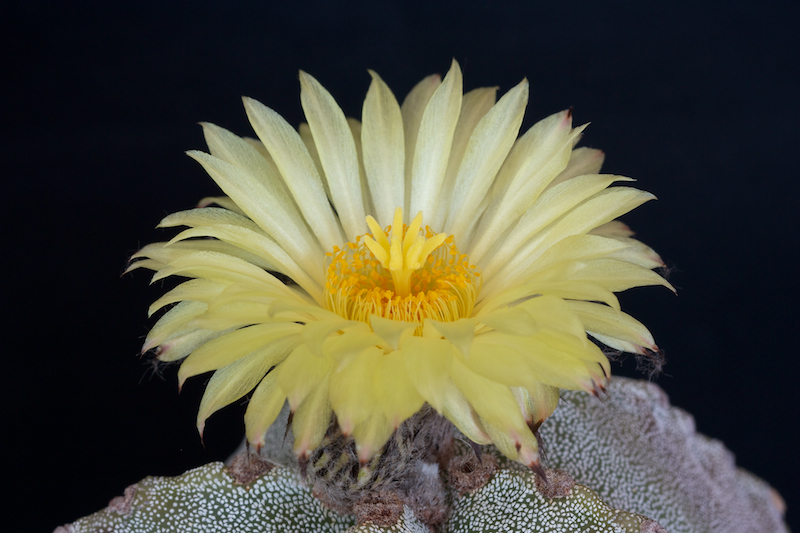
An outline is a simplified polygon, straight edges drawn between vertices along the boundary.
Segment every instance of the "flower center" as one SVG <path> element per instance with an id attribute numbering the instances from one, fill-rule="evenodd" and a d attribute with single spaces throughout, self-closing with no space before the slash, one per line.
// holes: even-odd
<path id="1" fill-rule="evenodd" d="M 454 243 L 454 238 L 443 233 L 434 234 L 428 226 L 422 229 L 422 212 L 418 213 L 409 226 L 402 223 L 402 209 L 397 207 L 392 225 L 383 230 L 374 218 L 367 216 L 367 223 L 372 233 L 357 237 L 355 243 L 351 242 L 326 254 L 330 258 L 325 288 L 326 301 L 328 309 L 348 319 L 368 322 L 371 314 L 390 319 L 421 323 L 425 317 L 443 321 L 454 321 L 471 315 L 480 287 L 480 273 L 476 265 L 470 265 L 468 256 L 459 252 Z"/>

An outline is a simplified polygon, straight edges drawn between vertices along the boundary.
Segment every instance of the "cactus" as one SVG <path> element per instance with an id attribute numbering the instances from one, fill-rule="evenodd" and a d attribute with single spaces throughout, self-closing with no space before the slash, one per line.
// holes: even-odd
<path id="1" fill-rule="evenodd" d="M 554 532 L 594 531 L 623 532 L 788 532 L 781 515 L 779 496 L 764 482 L 735 466 L 732 455 L 721 443 L 696 433 L 691 415 L 669 405 L 666 395 L 655 384 L 615 377 L 604 402 L 580 393 L 563 391 L 561 406 L 540 430 L 547 447 L 548 478 L 546 482 L 517 463 L 511 462 L 491 447 L 483 447 L 485 454 L 478 464 L 469 446 L 457 446 L 457 455 L 449 464 L 449 513 L 440 530 L 449 533 L 469 533 L 483 531 Z M 338 514 L 324 506 L 303 483 L 295 463 L 285 449 L 292 448 L 273 432 L 268 435 L 267 460 L 244 454 L 229 466 L 214 462 L 173 478 L 150 477 L 130 487 L 106 509 L 55 530 L 59 533 L 114 531 L 120 533 L 155 533 L 165 531 L 191 531 L 376 533 L 383 532 L 426 533 L 428 529 L 409 507 L 396 500 L 375 503 L 394 525 L 377 525 L 373 520 L 358 524 L 355 516 Z M 459 469 L 469 462 L 473 485 L 459 477 Z"/>

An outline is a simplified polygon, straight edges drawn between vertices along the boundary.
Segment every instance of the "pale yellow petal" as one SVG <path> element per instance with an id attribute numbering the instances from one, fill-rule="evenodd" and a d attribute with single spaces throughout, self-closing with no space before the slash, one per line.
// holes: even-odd
<path id="1" fill-rule="evenodd" d="M 421 325 L 418 323 L 407 322 L 396 320 L 383 318 L 373 314 L 370 317 L 370 325 L 375 333 L 382 338 L 385 343 L 395 350 L 399 348 L 401 340 L 411 335 Z"/>
<path id="2" fill-rule="evenodd" d="M 347 117 L 347 122 L 351 132 L 357 155 L 359 171 L 359 177 L 361 185 L 362 200 L 362 204 L 366 213 L 376 213 L 370 192 L 364 165 L 362 141 L 362 125 L 360 121 L 351 117 Z"/>
<path id="3" fill-rule="evenodd" d="M 661 268 L 665 266 L 660 256 L 652 248 L 641 242 L 632 238 L 613 235 L 612 238 L 627 245 L 625 248 L 609 255 L 609 258 L 630 262 L 649 269 Z"/>
<path id="4" fill-rule="evenodd" d="M 337 320 L 317 321 L 312 321 L 306 324 L 302 328 L 302 338 L 304 343 L 310 351 L 320 357 L 323 357 L 323 345 L 330 335 L 341 330 L 358 323 L 340 318 L 339 318 Z"/>
<path id="5" fill-rule="evenodd" d="M 268 356 L 264 356 L 261 352 L 256 352 L 216 371 L 209 381 L 199 407 L 197 419 L 197 428 L 202 436 L 206 420 L 216 411 L 238 400 L 253 389 L 262 379 L 274 364 L 274 359 Z"/>
<path id="6" fill-rule="evenodd" d="M 524 80 L 504 95 L 480 121 L 470 139 L 456 178 L 450 201 L 449 210 L 444 228 L 446 233 L 458 236 L 463 235 L 474 218 L 478 216 L 477 208 L 485 197 L 518 134 L 528 97 L 528 81 Z"/>
<path id="7" fill-rule="evenodd" d="M 466 357 L 469 357 L 470 350 L 475 333 L 477 324 L 475 320 L 466 318 L 462 318 L 453 322 L 444 322 L 431 319 L 425 319 L 424 328 L 433 328 L 437 335 L 442 337 L 451 343 Z"/>
<path id="8" fill-rule="evenodd" d="M 544 331 L 535 337 L 525 337 L 496 332 L 478 336 L 473 343 L 473 356 L 465 363 L 477 374 L 489 377 L 508 386 L 522 386 L 527 388 L 531 382 L 541 382 L 558 388 L 594 390 L 592 376 L 584 363 L 576 356 L 576 352 L 585 348 L 581 346 L 571 346 L 569 350 L 558 349 L 541 340 L 545 335 Z M 500 365 L 497 361 L 508 362 Z"/>
<path id="9" fill-rule="evenodd" d="M 591 334 L 614 338 L 640 346 L 636 353 L 641 353 L 641 347 L 646 347 L 654 352 L 658 350 L 652 335 L 643 324 L 627 314 L 603 305 L 591 302 L 569 301 L 568 305 L 575 311 L 587 331 Z"/>
<path id="10" fill-rule="evenodd" d="M 611 175 L 588 175 L 575 178 L 545 191 L 520 219 L 493 248 L 487 260 L 482 266 L 483 275 L 490 278 L 512 259 L 524 244 L 554 221 L 568 212 L 585 200 L 602 191 L 616 181 L 630 181 L 630 178 Z"/>
<path id="11" fill-rule="evenodd" d="M 493 434 L 491 426 L 498 429 L 500 433 L 513 442 L 512 447 L 513 453 L 501 447 L 501 451 L 513 459 L 517 459 L 516 446 L 523 445 L 530 445 L 528 436 L 533 437 L 526 423 L 511 390 L 506 386 L 486 378 L 472 371 L 456 359 L 450 369 L 450 374 L 454 383 L 470 402 L 475 410 L 484 422 L 483 426 L 496 445 L 503 446 L 497 433 Z"/>
<path id="12" fill-rule="evenodd" d="M 591 336 L 595 339 L 611 349 L 623 352 L 643 355 L 647 355 L 649 353 L 641 346 L 631 342 L 621 340 L 617 338 L 603 335 L 595 332 L 590 332 Z"/>
<path id="13" fill-rule="evenodd" d="M 416 145 L 423 114 L 432 96 L 441 83 L 441 77 L 438 73 L 425 78 L 416 85 L 405 98 L 401 106 L 401 113 L 403 121 L 405 156 L 404 168 L 405 178 L 405 186 L 404 195 L 405 203 L 402 207 L 404 212 L 408 213 L 410 209 L 411 180 Z"/>
<path id="14" fill-rule="evenodd" d="M 583 127 L 572 129 L 571 112 L 562 112 L 540 121 L 517 140 L 501 170 L 491 192 L 492 198 L 474 238 L 471 249 L 467 252 L 474 262 L 479 262 L 496 241 L 500 238 L 535 201 L 544 189 L 567 166 L 572 148 L 573 140 L 579 135 Z"/>
<path id="15" fill-rule="evenodd" d="M 578 281 L 561 278 L 554 280 L 542 280 L 534 277 L 531 281 L 506 290 L 482 302 L 476 306 L 474 316 L 479 319 L 486 314 L 507 305 L 519 302 L 523 300 L 545 294 L 557 296 L 561 298 L 603 302 L 615 309 L 620 309 L 618 298 L 610 290 L 600 283 L 582 280 Z"/>
<path id="16" fill-rule="evenodd" d="M 378 346 L 385 349 L 389 348 L 381 337 L 369 330 L 369 327 L 362 323 L 365 328 L 352 327 L 342 332 L 342 335 L 332 335 L 326 341 L 323 347 L 323 353 L 336 361 L 337 366 L 348 364 L 353 357 L 368 348 Z"/>
<path id="17" fill-rule="evenodd" d="M 155 351 L 155 354 L 158 360 L 164 362 L 172 362 L 177 361 L 187 356 L 200 346 L 217 337 L 224 334 L 230 330 L 211 330 L 203 328 L 191 327 L 187 327 L 159 344 Z"/>
<path id="18" fill-rule="evenodd" d="M 248 216 L 252 219 L 280 244 L 283 249 L 290 255 L 308 272 L 313 272 L 322 250 L 316 239 L 309 231 L 304 219 L 283 205 L 271 194 L 269 190 L 242 170 L 213 156 L 197 151 L 192 151 L 187 154 L 197 160 L 224 191 L 235 200 Z M 334 221 L 334 228 L 339 224 Z"/>
<path id="19" fill-rule="evenodd" d="M 187 229 L 176 236 L 167 244 L 170 245 L 181 240 L 201 237 L 211 237 L 235 246 L 260 258 L 259 263 L 252 263 L 264 269 L 281 273 L 289 277 L 313 297 L 315 301 L 322 303 L 323 297 L 321 284 L 324 280 L 321 275 L 321 269 L 317 269 L 318 273 L 315 280 L 293 260 L 274 240 L 267 236 L 242 227 L 226 224 Z"/>
<path id="20" fill-rule="evenodd" d="M 665 279 L 651 270 L 631 263 L 614 259 L 597 259 L 586 263 L 583 268 L 573 273 L 573 280 L 578 281 L 589 281 L 599 283 L 614 292 L 620 292 L 634 287 L 654 285 L 661 285 L 676 293 L 674 287 Z"/>
<path id="21" fill-rule="evenodd" d="M 380 409 L 391 427 L 395 429 L 406 419 L 421 409 L 424 402 L 423 398 L 418 392 L 408 373 L 402 352 L 398 351 L 393 351 L 379 357 L 378 366 L 371 384 L 373 391 L 373 397 L 377 399 L 376 409 Z"/>
<path id="22" fill-rule="evenodd" d="M 482 419 L 483 426 L 492 439 L 492 443 L 507 457 L 521 463 L 530 468 L 536 468 L 539 464 L 538 443 L 535 437 L 529 429 L 512 432 L 495 426 L 487 421 Z"/>
<path id="23" fill-rule="evenodd" d="M 256 181 L 268 190 L 270 195 L 287 211 L 294 220 L 301 220 L 297 206 L 270 157 L 266 159 L 254 146 L 238 136 L 225 129 L 210 123 L 201 123 L 205 139 L 212 155 L 243 170 Z"/>
<path id="24" fill-rule="evenodd" d="M 143 268 L 149 270 L 156 271 L 160 270 L 166 266 L 166 264 L 162 262 L 156 260 L 150 259 L 138 259 L 140 260 L 133 261 L 128 264 L 126 268 L 123 272 L 123 275 L 131 273 L 135 270 Z M 162 245 L 165 243 L 158 243 Z"/>
<path id="25" fill-rule="evenodd" d="M 630 237 L 634 235 L 634 232 L 624 223 L 618 220 L 614 220 L 599 226 L 590 231 L 591 234 L 617 238 L 618 237 Z"/>
<path id="26" fill-rule="evenodd" d="M 541 383 L 537 383 L 529 388 L 512 387 L 511 390 L 529 427 L 535 426 L 540 424 L 556 410 L 560 397 L 558 388 L 547 385 Z"/>
<path id="27" fill-rule="evenodd" d="M 357 154 L 351 131 L 343 112 L 328 91 L 322 87 L 316 79 L 300 70 L 301 101 L 329 187 L 332 202 L 341 222 L 349 241 L 354 242 L 356 237 L 364 233 L 366 228 Z"/>
<path id="28" fill-rule="evenodd" d="M 473 347 L 472 356 L 464 362 L 465 366 L 477 374 L 498 383 L 511 387 L 527 387 L 536 380 L 530 375 L 530 363 L 522 353 L 515 349 L 502 343 L 487 343 L 479 336 Z"/>
<path id="29" fill-rule="evenodd" d="M 479 321 L 497 331 L 510 334 L 528 336 L 535 335 L 544 328 L 559 330 L 579 338 L 584 337 L 584 328 L 582 323 L 574 312 L 561 297 L 547 294 L 542 294 L 507 307 L 480 315 Z"/>
<path id="30" fill-rule="evenodd" d="M 442 412 L 447 399 L 446 390 L 444 386 L 448 379 L 448 372 L 451 365 L 454 360 L 453 347 L 449 341 L 416 337 L 411 337 L 402 342 L 401 349 L 405 362 L 408 374 L 421 396 L 433 407 L 438 411 Z"/>
<path id="31" fill-rule="evenodd" d="M 265 444 L 264 436 L 267 430 L 275 421 L 286 401 L 286 395 L 278 385 L 275 372 L 269 372 L 262 380 L 253 392 L 244 416 L 247 440 L 259 452 Z"/>
<path id="32" fill-rule="evenodd" d="M 241 215 L 245 215 L 244 211 L 230 198 L 226 196 L 221 196 L 219 197 L 205 197 L 200 200 L 197 205 L 197 208 L 204 208 L 210 205 L 215 204 L 221 206 L 221 207 Z"/>
<path id="33" fill-rule="evenodd" d="M 380 450 L 391 436 L 394 430 L 393 426 L 389 422 L 382 412 L 373 412 L 367 419 L 354 427 L 353 434 L 356 444 L 358 458 L 361 463 L 365 463 Z"/>
<path id="34" fill-rule="evenodd" d="M 179 285 L 165 294 L 151 305 L 148 310 L 148 317 L 152 316 L 157 311 L 167 305 L 181 301 L 188 300 L 206 303 L 211 299 L 219 295 L 227 285 L 225 284 L 203 279 L 192 279 Z"/>
<path id="35" fill-rule="evenodd" d="M 318 386 L 303 400 L 294 412 L 292 420 L 292 428 L 294 435 L 294 441 L 293 450 L 298 457 L 307 458 L 311 451 L 320 445 L 330 424 L 333 413 L 329 396 L 329 379 L 325 378 L 320 381 Z"/>
<path id="36" fill-rule="evenodd" d="M 410 214 L 415 214 L 422 210 L 424 216 L 435 219 L 441 201 L 439 195 L 447 165 L 454 132 L 458 119 L 463 94 L 461 70 L 457 62 L 453 60 L 451 68 L 442 83 L 435 91 L 424 111 L 415 145 L 411 181 Z"/>
<path id="37" fill-rule="evenodd" d="M 166 267 L 155 273 L 150 283 L 152 283 L 170 276 L 178 275 L 187 277 L 204 278 L 221 283 L 254 283 L 263 285 L 264 289 L 273 291 L 275 295 L 290 297 L 296 296 L 290 290 L 272 275 L 251 263 L 233 256 L 217 252 L 199 251 L 179 257 L 170 262 Z"/>
<path id="38" fill-rule="evenodd" d="M 501 267 L 484 286 L 483 293 L 488 296 L 507 287 L 526 281 L 537 268 L 537 259 L 557 242 L 569 236 L 584 234 L 595 227 L 621 215 L 654 198 L 652 194 L 627 187 L 615 187 L 600 192 L 568 212 L 518 249 L 511 260 Z"/>
<path id="39" fill-rule="evenodd" d="M 458 430 L 474 443 L 481 445 L 491 444 L 492 440 L 486 431 L 480 418 L 473 407 L 464 395 L 458 389 L 449 378 L 446 383 L 443 408 L 440 412 L 444 416 L 454 424 Z"/>
<path id="40" fill-rule="evenodd" d="M 585 147 L 581 147 L 573 150 L 566 168 L 548 185 L 548 188 L 578 176 L 584 175 L 599 174 L 606 155 L 601 150 Z"/>
<path id="41" fill-rule="evenodd" d="M 309 125 L 304 122 L 299 125 L 298 132 L 320 176 L 326 196 L 330 199 L 331 197 L 329 186 L 319 156 Z"/>
<path id="42" fill-rule="evenodd" d="M 340 316 L 317 305 L 296 297 L 294 298 L 286 298 L 276 299 L 270 306 L 268 316 L 271 318 L 281 317 L 293 321 L 306 323 L 312 321 L 336 321 L 341 320 Z"/>
<path id="43" fill-rule="evenodd" d="M 323 188 L 322 181 L 308 152 L 298 133 L 277 113 L 253 99 L 243 98 L 248 117 L 259 138 L 272 156 L 275 163 L 305 219 L 324 250 L 330 250 L 336 245 L 341 245 L 346 242 L 338 219 L 333 211 Z"/>
<path id="44" fill-rule="evenodd" d="M 223 208 L 205 207 L 186 210 L 173 213 L 163 218 L 157 226 L 157 228 L 162 228 L 182 226 L 193 227 L 221 224 L 230 224 L 240 226 L 262 234 L 266 234 L 262 228 L 252 220 L 241 214 Z"/>
<path id="45" fill-rule="evenodd" d="M 303 327 L 293 323 L 272 324 L 260 324 L 240 329 L 218 337 L 204 344 L 192 352 L 181 365 L 178 374 L 179 386 L 182 386 L 186 379 L 213 370 L 217 370 L 253 353 L 260 352 L 262 357 L 273 360 L 272 365 L 276 365 L 286 357 L 301 341 L 299 334 Z"/>
<path id="46" fill-rule="evenodd" d="M 406 158 L 404 140 L 403 120 L 399 105 L 390 89 L 375 72 L 371 71 L 372 81 L 363 105 L 362 116 L 363 125 L 361 135 L 363 151 L 363 160 L 372 200 L 375 207 L 375 216 L 382 228 L 390 224 L 396 207 L 405 207 L 405 162 Z"/>
<path id="47" fill-rule="evenodd" d="M 566 265 L 576 263 L 581 264 L 586 261 L 610 257 L 625 250 L 629 245 L 618 240 L 595 235 L 581 234 L 566 237 L 547 249 L 527 271 L 528 277 L 549 270 L 557 274 L 559 264 L 563 265 L 566 272 Z M 543 280 L 543 275 L 538 277 Z"/>
<path id="48" fill-rule="evenodd" d="M 466 151 L 468 143 L 476 126 L 496 102 L 497 87 L 475 89 L 464 94 L 462 101 L 462 105 L 452 142 L 449 160 L 441 193 L 442 199 L 451 197 L 455 184 L 457 175 Z M 447 213 L 443 210 L 439 210 L 436 218 L 425 219 L 430 226 L 438 228 L 443 227 Z"/>
<path id="49" fill-rule="evenodd" d="M 275 370 L 279 385 L 286 394 L 293 411 L 297 409 L 301 402 L 326 379 L 333 366 L 333 360 L 326 356 L 320 357 L 309 350 L 307 346 L 301 343 Z"/>
<path id="50" fill-rule="evenodd" d="M 263 268 L 264 260 L 253 254 L 231 244 L 215 240 L 204 239 L 177 243 L 168 246 L 166 242 L 151 243 L 135 253 L 131 258 L 132 260 L 147 257 L 153 262 L 140 260 L 131 263 L 126 272 L 139 268 L 146 268 L 157 271 L 163 269 L 166 265 L 179 258 L 196 252 L 203 251 L 219 253 L 239 258 Z"/>
<path id="51" fill-rule="evenodd" d="M 185 334 L 195 329 L 193 326 L 187 326 L 189 322 L 206 311 L 208 307 L 206 303 L 195 301 L 183 301 L 174 306 L 163 315 L 150 330 L 146 338 L 141 352 L 145 352 L 161 344 L 168 339 L 174 336 Z"/>
<path id="52" fill-rule="evenodd" d="M 375 346 L 366 349 L 350 358 L 346 365 L 340 364 L 331 376 L 330 383 L 330 398 L 333 409 L 337 416 L 341 430 L 345 434 L 350 434 L 356 426 L 370 417 L 377 403 L 371 385 L 374 379 L 383 351 Z"/>

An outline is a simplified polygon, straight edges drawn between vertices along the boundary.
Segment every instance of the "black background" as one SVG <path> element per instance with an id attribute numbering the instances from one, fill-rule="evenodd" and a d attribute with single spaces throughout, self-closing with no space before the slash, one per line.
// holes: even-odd
<path id="1" fill-rule="evenodd" d="M 524 126 L 573 105 L 576 124 L 591 122 L 582 143 L 606 151 L 605 171 L 638 178 L 638 186 L 660 197 L 623 218 L 670 264 L 678 296 L 659 288 L 638 289 L 622 295 L 623 308 L 648 325 L 669 359 L 659 382 L 675 404 L 695 414 L 698 430 L 725 442 L 743 466 L 771 482 L 788 501 L 788 521 L 798 530 L 797 447 L 797 213 L 798 32 L 800 13 L 797 2 L 641 2 L 291 2 L 123 2 L 87 3 L 6 1 L 0 9 L 2 113 L 0 140 L 3 185 L 2 368 L 4 522 L 9 531 L 46 531 L 106 506 L 108 500 L 145 475 L 171 475 L 228 455 L 242 435 L 242 405 L 229 408 L 209 421 L 203 447 L 193 425 L 204 378 L 196 378 L 178 396 L 174 367 L 155 372 L 137 353 L 147 329 L 146 306 L 164 291 L 142 272 L 120 278 L 127 257 L 139 247 L 169 235 L 153 229 L 161 217 L 218 192 L 213 182 L 182 151 L 205 148 L 198 121 L 211 121 L 242 135 L 252 135 L 239 96 L 248 95 L 279 111 L 293 125 L 302 121 L 297 72 L 302 67 L 332 92 L 347 114 L 358 118 L 369 81 L 367 67 L 378 71 L 400 99 L 425 75 L 446 71 L 453 56 L 463 67 L 466 89 L 496 84 L 504 92 L 527 76 L 532 86 Z M 618 372 L 631 375 L 635 365 L 629 360 Z"/>

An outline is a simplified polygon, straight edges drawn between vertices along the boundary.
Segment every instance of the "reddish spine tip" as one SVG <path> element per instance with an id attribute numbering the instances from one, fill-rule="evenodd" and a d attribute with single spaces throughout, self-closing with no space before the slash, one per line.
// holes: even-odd
<path id="1" fill-rule="evenodd" d="M 527 466 L 538 476 L 539 476 L 544 483 L 547 483 L 547 477 L 545 472 L 538 461 L 532 462 Z"/>

